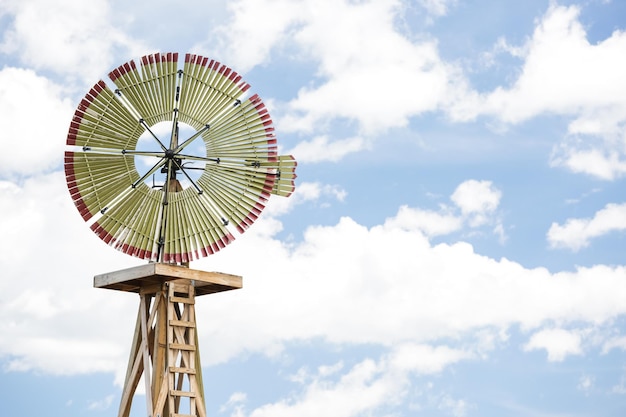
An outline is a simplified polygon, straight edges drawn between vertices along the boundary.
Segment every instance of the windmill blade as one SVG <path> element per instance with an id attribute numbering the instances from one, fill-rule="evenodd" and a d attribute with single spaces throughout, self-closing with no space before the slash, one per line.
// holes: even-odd
<path id="1" fill-rule="evenodd" d="M 124 64 L 109 73 L 109 77 L 116 85 L 119 93 L 146 124 L 150 126 L 163 121 L 172 120 L 174 110 L 176 106 L 177 68 L 178 53 L 159 54 L 158 53 L 141 57 L 141 74 L 134 61 Z"/>
<path id="2" fill-rule="evenodd" d="M 292 155 L 283 155 L 278 157 L 275 165 L 277 178 L 272 189 L 272 194 L 285 197 L 289 197 L 295 190 L 295 180 L 297 176 L 295 173 L 297 163 Z"/>
<path id="3" fill-rule="evenodd" d="M 145 259 L 152 259 L 156 251 L 158 223 L 160 216 L 158 215 L 163 208 L 161 202 L 161 192 L 150 188 L 142 182 L 138 187 L 132 190 L 121 202 L 105 212 L 100 219 L 92 224 L 91 229 L 106 243 L 125 253 Z"/>
<path id="4" fill-rule="evenodd" d="M 132 156 L 81 152 L 65 152 L 65 170 L 67 183 L 70 194 L 83 219 L 87 221 L 100 211 L 105 210 L 118 196 L 122 195 L 139 176 L 134 166 L 134 160 Z"/>
<path id="5" fill-rule="evenodd" d="M 198 130 L 215 120 L 224 111 L 230 107 L 249 89 L 249 85 L 237 73 L 217 61 L 193 54 L 186 54 L 181 85 L 179 114 L 180 120 L 192 126 Z"/>
<path id="6" fill-rule="evenodd" d="M 71 122 L 67 138 L 67 146 L 80 146 L 85 148 L 130 149 L 134 149 L 138 139 L 144 130 L 128 109 L 116 99 L 115 95 L 106 85 L 103 81 L 98 81 L 80 102 Z"/>
<path id="7" fill-rule="evenodd" d="M 116 87 L 114 91 L 102 81 L 97 82 L 79 104 L 71 123 L 67 138 L 68 149 L 65 154 L 65 171 L 69 192 L 80 214 L 98 237 L 111 246 L 127 254 L 152 261 L 182 264 L 215 253 L 234 241 L 231 227 L 242 233 L 258 218 L 271 194 L 289 196 L 294 189 L 296 163 L 292 156 L 279 156 L 273 124 L 266 106 L 257 94 L 245 97 L 250 86 L 236 72 L 221 63 L 198 55 L 186 54 L 182 70 L 178 68 L 178 53 L 158 53 L 142 57 L 139 64 L 129 61 L 110 72 L 109 77 Z M 153 158 L 152 168 L 138 173 L 135 157 Z M 187 138 L 179 137 L 179 122 L 197 130 Z M 146 133 L 153 150 L 137 149 L 139 138 Z M 172 124 L 166 137 L 161 137 L 155 125 L 164 122 Z M 146 182 L 157 174 L 164 174 L 162 185 L 150 187 Z M 192 145 L 197 140 L 204 141 L 203 155 Z M 176 175 L 182 175 L 188 187 L 182 187 Z"/>

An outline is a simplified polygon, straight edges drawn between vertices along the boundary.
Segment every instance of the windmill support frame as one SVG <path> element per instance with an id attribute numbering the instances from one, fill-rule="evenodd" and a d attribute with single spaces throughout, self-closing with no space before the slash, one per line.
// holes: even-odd
<path id="1" fill-rule="evenodd" d="M 218 272 L 205 272 L 178 265 L 158 263 L 149 264 L 95 276 L 94 287 L 136 293 L 140 296 L 139 310 L 119 409 L 118 417 L 129 417 L 133 399 L 142 376 L 144 380 L 147 412 L 148 417 L 206 417 L 206 413 L 195 310 L 195 297 L 242 288 L 242 277 Z"/>

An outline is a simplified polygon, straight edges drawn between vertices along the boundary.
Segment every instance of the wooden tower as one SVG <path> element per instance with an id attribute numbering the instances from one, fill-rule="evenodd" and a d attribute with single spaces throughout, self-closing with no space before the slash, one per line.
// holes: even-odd
<path id="1" fill-rule="evenodd" d="M 182 266 L 159 263 L 151 263 L 137 267 L 95 276 L 94 287 L 137 293 L 140 299 L 136 325 L 119 409 L 118 417 L 128 417 L 137 388 L 142 376 L 144 380 L 147 412 L 148 417 L 205 417 L 206 413 L 195 310 L 195 300 L 197 296 L 242 288 L 241 276 L 195 270 Z"/>

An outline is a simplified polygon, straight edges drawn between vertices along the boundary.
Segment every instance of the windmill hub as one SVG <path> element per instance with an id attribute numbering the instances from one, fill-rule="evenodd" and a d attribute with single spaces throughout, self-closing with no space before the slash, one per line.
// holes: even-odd
<path id="1" fill-rule="evenodd" d="M 167 149 L 165 152 L 165 157 L 168 159 L 174 159 L 176 152 L 175 151 L 171 149 Z"/>

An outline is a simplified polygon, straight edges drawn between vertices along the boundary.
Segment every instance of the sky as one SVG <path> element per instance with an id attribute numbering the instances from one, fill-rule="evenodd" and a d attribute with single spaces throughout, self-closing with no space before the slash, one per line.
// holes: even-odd
<path id="1" fill-rule="evenodd" d="M 0 397 L 5 415 L 109 416 L 117 413 L 139 300 L 135 294 L 93 288 L 93 276 L 146 263 L 107 246 L 84 223 L 68 194 L 63 167 L 66 136 L 74 110 L 91 86 L 121 64 L 157 52 L 193 53 L 216 59 L 238 72 L 265 101 L 274 122 L 280 154 L 293 154 L 298 161 L 296 190 L 290 198 L 273 197 L 255 224 L 221 252 L 191 263 L 191 268 L 243 276 L 243 289 L 198 298 L 196 305 L 208 416 L 219 417 L 320 416 L 347 417 L 452 416 L 609 417 L 626 415 L 626 2 L 617 0 L 553 1 L 439 0 L 137 0 L 0 0 L 0 377 Z M 146 416 L 144 396 L 137 394 L 131 416 Z"/>

